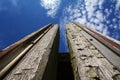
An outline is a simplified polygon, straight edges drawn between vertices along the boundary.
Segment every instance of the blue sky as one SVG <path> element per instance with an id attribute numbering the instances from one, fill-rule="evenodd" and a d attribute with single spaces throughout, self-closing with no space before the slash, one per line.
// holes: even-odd
<path id="1" fill-rule="evenodd" d="M 68 51 L 67 47 L 65 31 L 65 24 L 70 22 L 75 21 L 80 22 L 80 23 L 89 27 L 103 34 L 111 37 L 120 41 L 120 0 L 0 0 L 0 49 L 2 49 L 15 42 L 19 40 L 25 36 L 40 28 L 49 23 L 59 24 L 61 33 L 60 34 L 60 47 L 59 51 L 61 52 L 65 52 Z"/>

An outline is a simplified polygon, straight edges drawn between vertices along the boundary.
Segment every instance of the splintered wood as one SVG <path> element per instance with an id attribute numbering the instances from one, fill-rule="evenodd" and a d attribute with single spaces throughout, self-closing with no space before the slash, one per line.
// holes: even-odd
<path id="1" fill-rule="evenodd" d="M 38 41 L 38 43 L 29 51 L 28 52 L 25 56 L 15 67 L 4 79 L 5 80 L 41 80 L 46 67 L 46 65 L 48 61 L 49 56 L 51 51 L 52 45 L 53 47 L 54 40 L 58 30 L 58 25 L 53 26 L 43 37 L 42 37 L 40 41 Z"/>
<path id="2" fill-rule="evenodd" d="M 106 59 L 96 47 L 91 44 L 89 40 L 86 39 L 88 38 L 85 38 L 83 33 L 82 32 L 83 30 L 79 27 L 74 24 L 70 23 L 72 24 L 67 24 L 66 27 L 67 33 L 68 45 L 69 45 L 71 61 L 74 73 L 74 76 L 75 80 L 120 80 L 120 72 Z"/>

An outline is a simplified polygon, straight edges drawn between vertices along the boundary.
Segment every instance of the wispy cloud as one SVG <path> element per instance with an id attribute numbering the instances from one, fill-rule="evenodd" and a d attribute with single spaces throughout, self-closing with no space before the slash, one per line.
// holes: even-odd
<path id="1" fill-rule="evenodd" d="M 113 29 L 115 30 L 114 33 L 114 36 L 111 36 L 117 39 L 120 38 L 120 36 L 117 35 L 120 35 L 116 33 L 118 32 L 115 32 L 119 27 L 120 25 L 115 22 L 117 22 L 117 18 L 115 16 L 115 20 L 114 18 L 110 20 L 111 19 L 107 19 L 109 18 L 112 13 L 113 15 L 113 10 L 111 9 L 104 8 L 103 10 L 103 6 L 104 0 L 84 0 L 84 2 L 83 2 L 80 0 L 78 0 L 77 4 L 71 4 L 64 9 L 64 13 L 62 14 L 66 17 L 62 18 L 65 20 L 62 20 L 66 23 L 73 21 L 76 21 L 91 28 L 100 32 L 105 35 L 111 35 L 110 29 L 112 28 Z M 120 0 L 117 0 L 116 8 L 119 9 L 120 7 Z M 109 5 L 112 6 L 112 5 L 113 4 Z M 102 13 L 104 12 L 105 14 Z M 116 34 L 116 38 L 115 36 Z M 105 23 L 107 24 L 104 24 Z M 111 24 L 111 27 L 110 26 Z"/>
<path id="2" fill-rule="evenodd" d="M 117 10 L 119 10 L 120 8 L 120 0 L 117 0 L 116 9 Z"/>
<path id="3" fill-rule="evenodd" d="M 54 18 L 57 12 L 57 11 L 59 8 L 61 1 L 62 0 L 40 0 L 40 5 L 46 9 L 47 11 L 48 9 L 47 14 L 47 15 L 53 18 Z"/>
<path id="4" fill-rule="evenodd" d="M 96 11 L 94 10 L 96 10 L 95 5 L 96 7 L 99 3 L 99 8 L 101 8 L 103 1 L 104 0 L 93 0 L 95 1 L 91 0 L 85 0 L 85 3 L 84 4 L 79 0 L 78 1 L 76 5 L 77 6 L 72 5 L 72 4 L 65 8 L 64 13 L 64 15 L 67 15 L 67 17 L 65 17 L 65 20 L 68 20 L 66 22 L 76 21 L 81 23 L 82 24 L 92 28 L 101 31 L 99 32 L 103 32 L 104 26 L 105 25 L 101 24 L 103 22 L 104 18 L 104 17 L 101 11 L 100 10 Z M 104 31 L 108 31 L 106 30 L 108 29 L 104 30 Z M 97 25 L 98 26 L 95 25 L 96 23 Z M 105 32 L 104 33 L 105 35 Z"/>

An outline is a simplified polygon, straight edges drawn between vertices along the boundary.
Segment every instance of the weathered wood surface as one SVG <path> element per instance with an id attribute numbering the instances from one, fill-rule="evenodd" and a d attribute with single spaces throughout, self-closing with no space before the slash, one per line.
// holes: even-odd
<path id="1" fill-rule="evenodd" d="M 90 40 L 87 40 L 84 35 L 82 31 L 84 31 L 79 27 L 78 27 L 71 23 L 72 24 L 67 24 L 66 27 L 67 33 L 67 37 L 70 50 L 70 53 L 71 61 L 74 73 L 75 79 L 76 80 L 120 80 L 120 73 L 117 68 L 110 63 L 101 53 L 96 47 L 91 44 Z"/>
<path id="2" fill-rule="evenodd" d="M 54 39 L 58 31 L 58 25 L 56 25 L 52 27 L 42 38 L 43 39 L 39 39 L 41 40 L 28 52 L 27 53 L 24 57 L 15 67 L 4 79 L 5 80 L 41 80 L 47 64 L 51 50 L 52 47 L 54 42 Z"/>
<path id="3" fill-rule="evenodd" d="M 40 35 L 43 31 L 46 31 L 44 30 L 52 26 L 52 24 L 49 24 L 47 25 L 32 33 L 27 36 L 26 36 L 22 39 L 7 47 L 0 51 L 0 59 L 4 57 L 2 56 L 6 56 L 8 52 L 10 55 L 10 52 L 14 51 L 16 47 L 17 48 L 20 46 L 22 46 L 20 45 L 24 43 L 33 37 L 34 36 L 38 34 Z"/>
<path id="4" fill-rule="evenodd" d="M 40 39 L 45 33 L 45 31 L 48 31 L 52 26 L 52 24 L 48 24 L 50 25 L 47 25 L 32 33 L 28 35 L 20 40 L 9 46 L 0 52 L 0 78 L 1 76 L 1 70 L 7 65 L 14 59 L 22 52 L 30 45 L 35 45 L 32 43 L 36 43 L 38 39 Z"/>

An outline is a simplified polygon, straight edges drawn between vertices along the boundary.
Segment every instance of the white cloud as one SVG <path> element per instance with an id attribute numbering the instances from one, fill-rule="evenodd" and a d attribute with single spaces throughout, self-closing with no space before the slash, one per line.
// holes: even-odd
<path id="1" fill-rule="evenodd" d="M 117 25 L 112 26 L 116 29 L 118 28 Z"/>
<path id="2" fill-rule="evenodd" d="M 85 0 L 85 3 L 86 9 L 88 13 L 89 18 L 93 16 L 95 10 L 95 6 L 99 5 L 101 8 L 103 1 L 104 0 Z"/>
<path id="3" fill-rule="evenodd" d="M 108 29 L 108 27 L 105 27 L 103 30 L 102 34 L 104 35 L 108 35 L 109 34 Z"/>
<path id="4" fill-rule="evenodd" d="M 79 22 L 82 24 L 85 24 L 87 22 L 85 16 L 84 16 L 80 18 L 78 18 L 74 21 Z"/>
<path id="5" fill-rule="evenodd" d="M 91 28 L 100 32 L 105 35 L 109 35 L 111 34 L 109 28 L 114 28 L 114 29 L 118 28 L 119 25 L 114 26 L 116 25 L 115 24 L 111 25 L 110 26 L 111 20 L 108 20 L 108 18 L 110 15 L 111 13 L 112 15 L 112 9 L 106 9 L 108 8 L 104 9 L 102 8 L 104 0 L 84 0 L 85 2 L 85 4 L 81 3 L 81 0 L 78 0 L 77 4 L 71 4 L 67 7 L 65 7 L 63 14 L 64 15 L 63 20 L 66 24 L 67 23 L 74 21 L 78 22 Z M 115 17 L 115 20 L 113 17 L 112 21 L 115 22 L 117 21 Z M 105 16 L 103 12 L 102 13 L 103 9 L 104 11 L 106 14 Z M 106 22 L 106 24 L 103 23 Z M 117 36 L 116 39 L 118 38 Z"/>
<path id="6" fill-rule="evenodd" d="M 102 4 L 104 0 L 85 0 L 85 6 L 88 16 L 89 20 L 93 15 L 94 17 L 94 11 L 96 10 L 95 6 L 99 5 L 99 7 L 102 7 Z"/>
<path id="7" fill-rule="evenodd" d="M 40 0 L 40 2 L 41 6 L 45 8 L 47 11 L 48 9 L 47 14 L 47 15 L 53 18 L 54 18 L 60 5 L 61 1 L 62 0 Z"/>
<path id="8" fill-rule="evenodd" d="M 93 22 L 98 23 L 99 23 L 99 20 L 95 18 L 93 21 Z"/>
<path id="9" fill-rule="evenodd" d="M 115 22 L 118 20 L 115 18 L 113 18 L 112 21 Z"/>
<path id="10" fill-rule="evenodd" d="M 106 21 L 106 17 L 108 17 L 110 15 L 111 11 L 112 10 L 105 9 L 105 11 L 107 14 L 108 15 L 103 15 L 103 12 L 102 14 L 101 10 L 98 10 L 95 8 L 98 4 L 99 8 L 100 9 L 102 9 L 102 5 L 104 0 L 85 0 L 85 5 L 88 17 L 87 17 L 90 21 L 89 23 L 88 21 L 86 25 L 92 28 L 93 29 L 94 29 L 100 32 L 105 35 L 108 35 L 109 34 L 108 30 L 108 26 L 104 25 L 102 22 Z M 93 17 L 94 16 L 96 17 Z M 109 21 L 108 22 L 109 24 Z"/>
<path id="11" fill-rule="evenodd" d="M 110 23 L 109 19 L 108 21 L 106 21 L 107 24 L 111 24 Z"/>
<path id="12" fill-rule="evenodd" d="M 82 14 L 85 15 L 86 11 L 84 10 L 83 9 Z"/>
<path id="13" fill-rule="evenodd" d="M 117 0 L 116 9 L 117 10 L 119 10 L 120 6 L 120 0 Z"/>
<path id="14" fill-rule="evenodd" d="M 106 17 L 108 17 L 109 16 L 111 12 L 109 11 L 112 11 L 107 9 L 107 8 L 103 11 L 106 13 Z"/>
<path id="15" fill-rule="evenodd" d="M 74 21 L 78 21 L 83 20 L 81 22 L 85 23 L 84 22 L 86 21 L 85 16 L 82 15 L 82 12 L 85 14 L 85 12 L 86 11 L 81 11 L 78 3 L 76 6 L 73 6 L 72 4 L 70 5 L 64 9 L 63 14 L 65 16 L 66 16 L 68 17 L 64 17 L 64 21 L 67 23 L 70 22 Z M 67 21 L 65 21 L 65 20 L 66 20 Z"/>
<path id="16" fill-rule="evenodd" d="M 98 11 L 97 11 L 95 15 L 96 15 L 97 19 L 102 22 L 103 20 L 103 16 L 102 12 Z M 94 14 L 93 13 L 93 15 L 94 15 Z"/>
<path id="17" fill-rule="evenodd" d="M 95 6 L 99 4 L 99 6 L 102 6 L 103 0 L 93 0 L 95 1 L 91 0 L 85 0 L 85 4 L 83 4 L 82 5 L 81 0 L 78 0 L 77 4 L 74 5 L 76 6 L 72 5 L 72 4 L 65 8 L 64 13 L 64 14 L 68 16 L 67 19 L 69 21 L 78 21 L 82 24 L 86 24 L 86 21 L 88 24 L 87 19 L 88 18 L 89 19 L 91 24 L 93 23 L 91 22 L 95 22 L 97 24 L 103 21 L 104 19 L 103 20 L 103 16 L 102 12 L 98 11 L 97 10 L 95 14 L 95 12 L 96 8 L 95 10 Z M 97 18 L 98 19 L 94 19 L 93 16 L 96 16 Z M 85 9 L 84 7 L 85 5 Z"/>

